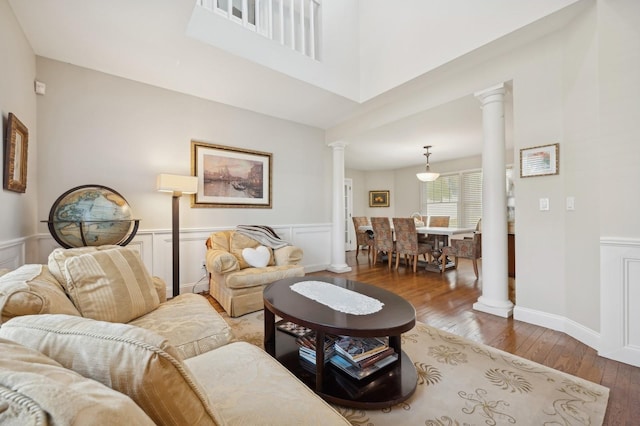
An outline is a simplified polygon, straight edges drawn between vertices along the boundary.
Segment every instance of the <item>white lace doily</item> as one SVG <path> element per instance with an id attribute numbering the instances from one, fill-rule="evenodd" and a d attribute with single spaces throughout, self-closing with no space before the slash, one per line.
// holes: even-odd
<path id="1" fill-rule="evenodd" d="M 365 315 L 374 313 L 380 311 L 384 304 L 377 299 L 321 281 L 303 281 L 290 286 L 291 289 L 299 294 L 340 312 L 357 315 Z"/>

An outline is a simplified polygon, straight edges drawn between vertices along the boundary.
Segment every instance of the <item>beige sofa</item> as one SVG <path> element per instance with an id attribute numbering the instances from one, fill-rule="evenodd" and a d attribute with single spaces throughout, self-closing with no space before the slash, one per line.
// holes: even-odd
<path id="1" fill-rule="evenodd" d="M 283 278 L 305 276 L 304 268 L 300 264 L 303 254 L 302 249 L 295 246 L 289 245 L 275 249 L 266 248 L 270 255 L 266 266 L 254 267 L 247 262 L 242 252 L 246 249 L 256 249 L 263 244 L 258 241 L 237 231 L 230 230 L 212 233 L 206 242 L 207 249 L 206 256 L 206 266 L 210 276 L 210 293 L 232 318 L 263 309 L 263 289 L 268 284 Z"/>
<path id="2" fill-rule="evenodd" d="M 161 280 L 150 277 L 135 250 L 111 246 L 96 248 L 57 250 L 50 255 L 48 265 L 25 265 L 0 277 L 0 424 L 39 425 L 200 425 L 295 424 L 350 425 L 348 421 L 260 348 L 243 342 L 233 342 L 230 327 L 203 296 L 186 293 L 167 301 L 162 297 L 166 290 Z"/>

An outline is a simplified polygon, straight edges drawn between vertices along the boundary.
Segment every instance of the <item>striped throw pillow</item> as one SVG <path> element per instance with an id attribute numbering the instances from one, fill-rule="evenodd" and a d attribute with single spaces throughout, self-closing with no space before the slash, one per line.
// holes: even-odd
<path id="1" fill-rule="evenodd" d="M 126 323 L 151 311 L 159 306 L 160 301 L 151 276 L 146 269 L 137 251 L 127 248 L 120 247 L 112 249 L 92 252 L 68 258 L 65 262 L 64 268 L 65 280 L 64 286 L 68 294 L 83 317 L 104 321 Z"/>

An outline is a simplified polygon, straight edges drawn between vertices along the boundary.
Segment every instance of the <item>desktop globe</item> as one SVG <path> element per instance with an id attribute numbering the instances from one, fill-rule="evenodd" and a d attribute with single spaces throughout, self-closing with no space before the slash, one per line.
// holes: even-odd
<path id="1" fill-rule="evenodd" d="M 54 203 L 50 211 L 48 223 L 49 230 L 55 240 L 65 248 L 108 245 L 125 245 L 131 241 L 137 230 L 138 220 L 132 218 L 132 211 L 127 201 L 117 192 L 107 187 L 98 185 L 83 185 L 71 189 L 60 196 Z"/>

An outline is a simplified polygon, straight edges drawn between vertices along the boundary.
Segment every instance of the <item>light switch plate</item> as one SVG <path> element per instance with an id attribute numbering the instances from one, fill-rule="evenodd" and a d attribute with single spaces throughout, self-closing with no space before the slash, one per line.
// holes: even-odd
<path id="1" fill-rule="evenodd" d="M 575 209 L 575 197 L 571 196 L 570 196 L 566 198 L 566 210 L 569 211 L 574 211 Z"/>
<path id="2" fill-rule="evenodd" d="M 539 210 L 542 211 L 548 211 L 550 207 L 549 204 L 549 198 L 540 198 L 539 201 Z"/>

